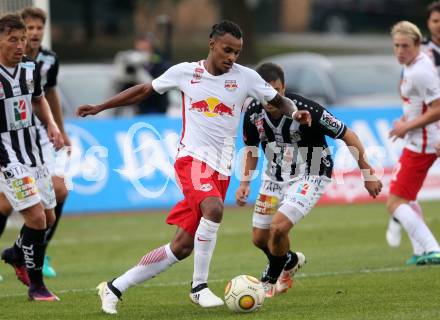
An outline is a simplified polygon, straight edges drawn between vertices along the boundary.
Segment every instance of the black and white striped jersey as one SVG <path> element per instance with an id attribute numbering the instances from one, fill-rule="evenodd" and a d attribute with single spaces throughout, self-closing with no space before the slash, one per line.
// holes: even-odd
<path id="1" fill-rule="evenodd" d="M 37 63 L 41 78 L 41 84 L 45 92 L 46 91 L 53 88 L 57 85 L 57 79 L 59 67 L 59 64 L 57 56 L 53 51 L 40 47 L 37 55 L 35 59 Z M 45 127 L 41 123 L 37 117 L 36 119 L 36 123 L 39 130 L 40 137 L 40 141 L 41 145 L 49 143 L 49 139 Z"/>
<path id="2" fill-rule="evenodd" d="M 422 51 L 428 54 L 429 57 L 431 58 L 435 65 L 439 74 L 440 74 L 440 47 L 436 44 L 429 38 L 423 40 L 422 43 Z"/>
<path id="3" fill-rule="evenodd" d="M 15 163 L 20 163 L 32 166 L 40 165 L 43 162 L 39 134 L 35 125 L 35 117 L 33 113 L 32 102 L 32 98 L 41 96 L 42 92 L 40 75 L 35 61 L 24 56 L 21 62 L 13 68 L 8 68 L 0 64 L 0 166 L 5 168 L 8 164 Z"/>
<path id="4" fill-rule="evenodd" d="M 299 110 L 307 110 L 311 114 L 312 126 L 302 125 L 288 117 L 284 116 L 274 120 L 258 101 L 254 100 L 249 104 L 244 117 L 243 130 L 244 143 L 249 146 L 257 146 L 261 143 L 267 162 L 265 173 L 270 179 L 278 181 L 287 181 L 303 174 L 332 176 L 333 162 L 325 137 L 338 138 L 343 137 L 346 131 L 346 125 L 338 119 L 322 106 L 315 102 L 296 94 L 286 94 L 287 97 L 294 101 Z"/>

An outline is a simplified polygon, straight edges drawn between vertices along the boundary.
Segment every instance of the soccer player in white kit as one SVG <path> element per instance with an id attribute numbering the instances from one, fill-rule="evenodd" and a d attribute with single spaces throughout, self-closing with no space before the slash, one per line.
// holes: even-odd
<path id="1" fill-rule="evenodd" d="M 438 73 L 440 74 L 440 1 L 437 1 L 430 4 L 427 9 L 427 25 L 430 35 L 430 36 L 424 39 L 421 44 L 421 51 L 427 54 L 431 59 L 436 67 Z M 401 242 L 401 226 L 397 219 L 390 218 L 386 234 L 386 238 L 390 246 L 395 247 L 399 246 Z M 423 218 L 423 213 L 421 208 L 416 199 L 408 204 L 410 205 L 421 218 Z M 440 141 L 436 146 L 437 156 L 440 157 Z M 417 260 L 412 256 L 408 261 L 409 264 L 414 264 Z"/>
<path id="2" fill-rule="evenodd" d="M 400 91 L 403 102 L 403 116 L 396 121 L 390 133 L 390 137 L 405 139 L 405 148 L 394 170 L 390 186 L 390 193 L 387 203 L 387 209 L 392 218 L 399 222 L 408 234 L 413 248 L 413 254 L 406 263 L 419 265 L 440 263 L 440 246 L 423 219 L 417 208 L 413 204 L 422 185 L 429 169 L 437 158 L 435 147 L 438 143 L 440 138 L 440 129 L 437 122 L 440 118 L 440 79 L 434 65 L 428 56 L 420 50 L 421 42 L 421 33 L 417 26 L 407 21 L 402 21 L 393 26 L 391 33 L 394 46 L 394 53 L 399 62 L 404 68 L 400 87 Z M 388 230 L 387 239 L 390 244 L 401 242 L 392 238 L 392 230 Z"/>
<path id="3" fill-rule="evenodd" d="M 154 91 L 160 93 L 173 89 L 181 90 L 183 127 L 175 167 L 176 176 L 185 198 L 171 210 L 166 223 L 178 225 L 177 233 L 171 242 L 151 251 L 141 258 L 138 264 L 119 277 L 111 281 L 101 283 L 98 287 L 104 313 L 117 314 L 116 305 L 122 293 L 130 287 L 152 278 L 164 271 L 177 262 L 189 256 L 194 248 L 194 270 L 190 297 L 191 301 L 203 307 L 213 307 L 223 305 L 224 301 L 210 291 L 207 285 L 210 261 L 216 244 L 217 234 L 223 214 L 223 203 L 229 181 L 237 131 L 245 99 L 250 96 L 265 104 L 269 103 L 301 123 L 310 123 L 310 114 L 306 111 L 299 111 L 291 100 L 281 96 L 253 70 L 235 63 L 242 48 L 242 34 L 240 29 L 234 22 L 223 21 L 213 26 L 210 36 L 208 56 L 206 60 L 189 63 L 181 63 L 172 67 L 161 76 L 149 83 L 132 87 L 99 105 L 83 105 L 78 108 L 77 114 L 82 117 L 95 114 L 106 109 L 134 104 L 146 98 Z"/>

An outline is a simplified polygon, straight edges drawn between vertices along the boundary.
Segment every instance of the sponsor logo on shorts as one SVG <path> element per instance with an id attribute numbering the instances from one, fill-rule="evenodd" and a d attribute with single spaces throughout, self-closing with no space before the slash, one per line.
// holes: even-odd
<path id="1" fill-rule="evenodd" d="M 310 187 L 308 183 L 304 182 L 304 183 L 299 184 L 296 192 L 297 193 L 303 196 L 306 196 L 308 192 Z"/>
<path id="2" fill-rule="evenodd" d="M 200 191 L 208 192 L 212 190 L 213 188 L 213 186 L 209 183 L 205 183 L 207 184 L 202 184 L 199 188 Z"/>
<path id="3" fill-rule="evenodd" d="M 265 181 L 264 184 L 264 189 L 265 191 L 269 191 L 273 193 L 278 192 L 276 193 L 280 194 L 282 193 L 282 189 L 280 185 L 280 184 L 272 182 L 273 181 Z"/>
<path id="4" fill-rule="evenodd" d="M 279 201 L 278 197 L 263 194 L 259 194 L 255 204 L 255 213 L 263 215 L 271 215 L 275 214 L 278 208 Z"/>
<path id="5" fill-rule="evenodd" d="M 50 177 L 49 172 L 46 166 L 41 166 L 43 167 L 38 167 L 34 174 L 35 179 L 38 180 L 40 179 Z"/>
<path id="6" fill-rule="evenodd" d="M 11 167 L 7 169 L 2 172 L 6 180 L 12 179 L 16 176 L 18 176 L 23 175 L 23 174 L 25 171 L 23 167 L 19 166 L 15 167 Z"/>
<path id="7" fill-rule="evenodd" d="M 19 200 L 23 200 L 37 194 L 37 189 L 34 178 L 30 176 L 29 176 L 22 178 L 13 180 L 11 183 L 12 188 L 16 198 Z"/>

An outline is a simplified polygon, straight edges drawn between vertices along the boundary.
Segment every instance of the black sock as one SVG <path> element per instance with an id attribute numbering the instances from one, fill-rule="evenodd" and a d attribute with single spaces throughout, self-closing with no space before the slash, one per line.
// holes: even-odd
<path id="1" fill-rule="evenodd" d="M 269 251 L 268 247 L 262 247 L 264 248 L 260 248 L 265 254 L 268 259 L 269 259 L 270 255 L 270 251 Z"/>
<path id="2" fill-rule="evenodd" d="M 45 240 L 46 244 L 46 246 L 53 237 L 54 234 L 57 228 L 59 221 L 61 217 L 64 204 L 64 202 L 60 202 L 59 204 L 58 202 L 54 210 L 56 218 L 54 225 L 47 229 Z"/>
<path id="3" fill-rule="evenodd" d="M 287 253 L 287 258 L 288 258 L 284 267 L 284 270 L 289 270 L 293 268 L 298 262 L 298 257 L 296 253 L 289 250 Z"/>
<path id="4" fill-rule="evenodd" d="M 285 265 L 288 258 L 287 259 L 287 254 L 282 256 L 275 256 L 271 254 L 270 254 L 268 267 L 265 273 L 264 280 L 269 282 L 270 283 L 275 284 L 283 269 Z"/>
<path id="5" fill-rule="evenodd" d="M 0 238 L 3 233 L 5 229 L 8 217 L 4 215 L 0 211 Z"/>
<path id="6" fill-rule="evenodd" d="M 22 249 L 25 263 L 31 283 L 32 285 L 37 286 L 43 285 L 43 280 L 42 269 L 44 261 L 45 248 L 44 244 L 45 232 L 44 230 L 38 230 L 30 228 L 25 225 L 23 228 L 23 234 L 21 244 Z"/>
<path id="7" fill-rule="evenodd" d="M 19 265 L 23 265 L 24 264 L 24 260 L 22 248 L 22 238 L 24 233 L 25 227 L 25 225 L 24 224 L 20 231 L 20 233 L 15 242 L 12 248 L 14 252 L 14 257 L 15 263 Z"/>

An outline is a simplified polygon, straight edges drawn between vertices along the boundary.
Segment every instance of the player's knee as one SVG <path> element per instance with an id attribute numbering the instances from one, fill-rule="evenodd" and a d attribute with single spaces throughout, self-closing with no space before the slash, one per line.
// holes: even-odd
<path id="1" fill-rule="evenodd" d="M 274 242 L 278 242 L 285 237 L 286 237 L 290 229 L 284 224 L 282 223 L 274 223 L 276 224 L 272 224 L 270 228 L 270 233 L 272 238 Z"/>
<path id="2" fill-rule="evenodd" d="M 178 242 L 177 244 L 176 242 L 172 248 L 173 253 L 176 257 L 177 259 L 182 260 L 189 256 L 192 253 L 193 249 L 193 243 L 182 242 Z"/>
<path id="3" fill-rule="evenodd" d="M 22 211 L 21 212 L 24 218 L 25 222 L 26 225 L 31 228 L 39 230 L 42 230 L 46 228 L 46 216 L 43 209 L 41 204 L 38 204 L 33 206 Z"/>
<path id="4" fill-rule="evenodd" d="M 176 233 L 176 234 L 174 238 L 171 243 L 171 250 L 176 257 L 176 258 L 180 260 L 184 259 L 189 256 L 192 252 L 194 245 L 194 238 L 188 233 L 181 230 Z"/>
<path id="5" fill-rule="evenodd" d="M 395 197 L 390 197 L 387 199 L 386 206 L 387 210 L 390 215 L 392 215 L 397 208 L 403 203 L 405 203 L 405 201 L 403 200 L 401 200 Z"/>
<path id="6" fill-rule="evenodd" d="M 64 202 L 67 197 L 68 193 L 68 191 L 64 185 L 60 186 L 58 186 L 58 187 L 54 189 L 56 195 L 56 199 L 57 203 L 61 203 Z"/>
<path id="7" fill-rule="evenodd" d="M 263 237 L 259 234 L 257 234 L 253 233 L 252 240 L 253 244 L 258 248 L 261 249 L 267 248 L 268 237 Z"/>
<path id="8" fill-rule="evenodd" d="M 56 220 L 56 216 L 53 209 L 49 209 L 51 210 L 45 210 L 46 218 L 47 227 L 50 227 L 54 225 Z"/>
<path id="9" fill-rule="evenodd" d="M 222 219 L 223 213 L 223 208 L 224 210 L 223 203 L 217 198 L 212 197 L 214 198 L 208 198 L 204 200 L 201 204 L 201 208 L 203 217 L 211 221 L 218 223 L 220 223 Z"/>
<path id="10" fill-rule="evenodd" d="M 260 249 L 266 248 L 267 247 L 267 243 L 264 243 L 262 240 L 262 239 L 257 238 L 253 237 L 252 241 L 255 246 Z"/>
<path id="11" fill-rule="evenodd" d="M 66 187 L 63 179 L 59 178 L 56 179 L 56 181 L 54 177 L 53 182 L 54 182 L 53 185 L 57 203 L 61 203 L 64 202 L 67 197 L 68 193 L 68 191 Z"/>
<path id="12" fill-rule="evenodd" d="M 0 214 L 7 217 L 8 216 L 10 216 L 13 210 L 13 209 L 10 203 L 6 200 L 4 201 L 0 201 Z"/>

